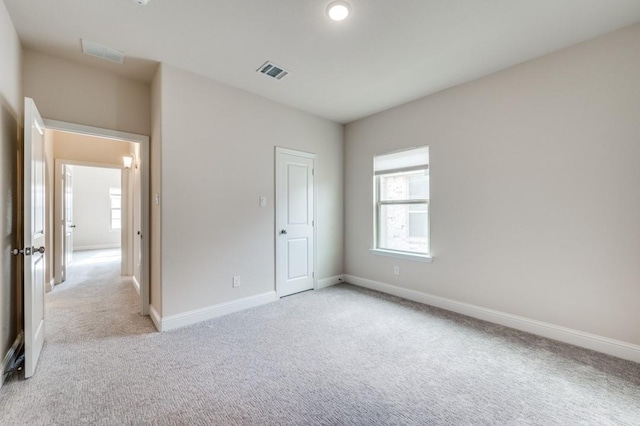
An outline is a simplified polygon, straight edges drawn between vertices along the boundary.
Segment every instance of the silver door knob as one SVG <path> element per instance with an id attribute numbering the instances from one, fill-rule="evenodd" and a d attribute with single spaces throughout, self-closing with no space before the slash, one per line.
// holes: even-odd
<path id="1" fill-rule="evenodd" d="M 45 248 L 46 247 L 42 246 L 38 248 L 36 247 L 32 247 L 32 253 L 34 253 L 38 252 L 42 254 L 46 253 L 45 252 Z"/>
<path id="2" fill-rule="evenodd" d="M 287 231 L 284 229 L 280 231 L 281 236 L 282 235 L 287 234 Z"/>

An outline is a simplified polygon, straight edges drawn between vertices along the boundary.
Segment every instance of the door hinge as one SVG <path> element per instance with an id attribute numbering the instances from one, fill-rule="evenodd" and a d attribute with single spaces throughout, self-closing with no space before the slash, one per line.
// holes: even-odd
<path id="1" fill-rule="evenodd" d="M 315 169 L 312 169 L 312 174 L 314 177 L 315 173 Z"/>
<path id="2" fill-rule="evenodd" d="M 312 272 L 312 278 L 315 278 L 315 272 Z"/>

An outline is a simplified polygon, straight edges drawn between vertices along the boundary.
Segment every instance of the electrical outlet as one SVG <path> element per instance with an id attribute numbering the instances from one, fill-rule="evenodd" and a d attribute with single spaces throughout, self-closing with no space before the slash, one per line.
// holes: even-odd
<path id="1" fill-rule="evenodd" d="M 240 285 L 240 276 L 234 276 L 232 280 L 232 284 L 233 288 L 239 287 Z"/>
<path id="2" fill-rule="evenodd" d="M 394 269 L 393 270 L 395 275 L 400 275 L 400 270 L 399 266 L 394 266 Z"/>
<path id="3" fill-rule="evenodd" d="M 259 196 L 259 206 L 262 207 L 266 207 L 267 205 L 267 198 L 265 196 L 261 196 L 260 198 Z"/>

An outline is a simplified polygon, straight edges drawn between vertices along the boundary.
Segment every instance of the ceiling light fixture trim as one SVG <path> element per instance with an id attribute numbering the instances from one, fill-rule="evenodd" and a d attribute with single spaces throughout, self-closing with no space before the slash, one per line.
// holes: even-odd
<path id="1" fill-rule="evenodd" d="M 345 1 L 335 1 L 330 3 L 327 8 L 327 14 L 331 20 L 339 22 L 344 20 L 350 15 L 351 11 L 351 6 Z"/>

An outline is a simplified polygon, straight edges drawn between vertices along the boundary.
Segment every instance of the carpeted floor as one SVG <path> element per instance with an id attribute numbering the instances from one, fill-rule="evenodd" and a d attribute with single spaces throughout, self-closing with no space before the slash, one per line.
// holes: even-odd
<path id="1" fill-rule="evenodd" d="M 47 339 L 35 377 L 26 381 L 13 376 L 0 391 L 0 425 L 82 424 L 233 425 L 576 425 L 640 425 L 640 365 L 348 285 L 299 294 L 271 304 L 162 334 L 155 332 L 151 320 L 137 315 L 137 296 L 130 283 L 119 277 L 118 258 L 98 251 L 78 260 L 67 281 L 47 296 Z"/>

